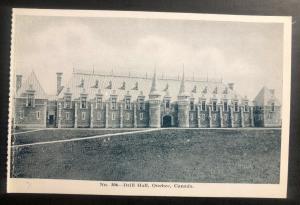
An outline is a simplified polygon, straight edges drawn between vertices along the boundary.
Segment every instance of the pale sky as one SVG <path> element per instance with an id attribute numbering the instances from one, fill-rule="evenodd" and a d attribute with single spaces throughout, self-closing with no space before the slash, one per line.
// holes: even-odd
<path id="1" fill-rule="evenodd" d="M 182 68 L 184 63 L 185 75 L 198 77 L 223 78 L 223 82 L 234 82 L 236 88 L 241 95 L 246 95 L 252 100 L 263 86 L 276 89 L 278 99 L 281 99 L 282 87 L 283 49 L 283 25 L 272 23 L 256 23 L 222 22 L 195 20 L 175 20 L 107 18 L 101 17 L 93 18 L 89 17 L 17 16 L 15 27 L 15 66 L 17 74 L 22 74 L 26 77 L 33 69 L 36 73 L 43 87 L 48 94 L 54 94 L 56 90 L 56 72 L 63 72 L 63 83 L 67 82 L 71 76 L 73 68 L 91 71 L 93 67 L 99 72 L 114 69 L 114 73 L 125 72 L 152 73 L 156 65 L 158 75 L 162 74 L 176 76 L 182 73 Z"/>

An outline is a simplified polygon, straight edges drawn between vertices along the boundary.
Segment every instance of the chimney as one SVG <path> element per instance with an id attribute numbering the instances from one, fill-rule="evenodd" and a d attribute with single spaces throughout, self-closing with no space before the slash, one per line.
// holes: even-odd
<path id="1" fill-rule="evenodd" d="M 22 75 L 16 75 L 16 90 L 19 90 L 21 88 L 22 84 Z"/>
<path id="2" fill-rule="evenodd" d="M 56 73 L 57 77 L 57 93 L 58 95 L 61 90 L 62 86 L 62 77 L 63 73 L 59 72 Z"/>
<path id="3" fill-rule="evenodd" d="M 228 85 L 229 89 L 234 90 L 234 83 L 228 83 Z"/>

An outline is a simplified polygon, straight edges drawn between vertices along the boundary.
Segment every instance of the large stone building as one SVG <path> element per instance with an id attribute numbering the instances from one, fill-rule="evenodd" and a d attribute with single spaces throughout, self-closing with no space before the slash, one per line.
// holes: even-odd
<path id="1" fill-rule="evenodd" d="M 16 75 L 16 90 L 14 104 L 14 127 L 46 127 L 69 128 L 136 128 L 151 127 L 155 128 L 164 127 L 197 128 L 225 128 L 248 127 L 281 127 L 281 104 L 275 96 L 274 90 L 263 87 L 253 101 L 236 93 L 233 82 L 227 84 L 219 80 L 208 80 L 186 79 L 184 74 L 179 78 L 168 78 L 163 76 L 159 79 L 154 72 L 153 77 L 144 76 L 118 75 L 110 74 L 108 75 L 74 71 L 70 80 L 66 85 L 62 85 L 63 73 L 57 73 L 57 94 L 53 96 L 47 96 L 33 71 L 23 84 L 21 75 Z"/>

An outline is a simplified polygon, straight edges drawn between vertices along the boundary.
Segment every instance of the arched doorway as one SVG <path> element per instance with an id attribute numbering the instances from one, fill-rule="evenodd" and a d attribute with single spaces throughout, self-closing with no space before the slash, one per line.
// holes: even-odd
<path id="1" fill-rule="evenodd" d="M 163 120 L 162 127 L 171 127 L 172 125 L 172 117 L 169 115 L 165 115 L 162 120 Z"/>

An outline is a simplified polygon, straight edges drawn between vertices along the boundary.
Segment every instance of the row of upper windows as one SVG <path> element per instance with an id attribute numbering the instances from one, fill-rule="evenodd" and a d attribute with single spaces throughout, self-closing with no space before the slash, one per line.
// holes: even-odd
<path id="1" fill-rule="evenodd" d="M 207 106 L 206 101 L 201 101 L 200 104 L 200 110 L 203 111 L 207 110 Z M 229 110 L 229 106 L 227 101 L 224 101 L 223 104 L 223 110 L 224 112 L 228 112 Z M 237 101 L 235 101 L 233 105 L 233 110 L 236 112 L 238 112 L 240 107 L 241 106 L 239 106 Z M 217 101 L 213 101 L 212 104 L 212 111 L 216 111 L 218 110 Z M 249 107 L 248 102 L 245 102 L 243 106 L 244 107 L 244 111 L 247 112 L 249 111 Z M 195 106 L 193 101 L 191 101 L 190 104 L 190 109 L 193 110 L 195 109 Z"/>
<path id="2" fill-rule="evenodd" d="M 101 120 L 102 117 L 101 112 L 97 112 L 96 118 L 97 120 Z M 82 112 L 81 115 L 81 120 L 86 120 L 86 112 Z M 125 117 L 125 120 L 130 120 L 131 118 L 131 114 L 129 113 L 127 113 Z M 66 112 L 65 115 L 66 120 L 70 120 L 70 113 L 68 112 Z M 139 119 L 142 120 L 144 119 L 144 113 L 139 113 Z M 116 119 L 116 115 L 115 113 L 111 113 L 111 119 L 114 120 Z"/>
<path id="3" fill-rule="evenodd" d="M 71 98 L 68 96 L 69 97 L 65 98 L 64 104 L 64 108 L 68 109 L 72 108 Z M 87 98 L 85 97 L 81 97 L 80 102 L 80 108 L 82 109 L 86 109 L 87 107 Z M 139 99 L 138 102 L 138 109 L 140 110 L 144 110 L 145 108 L 145 106 L 144 99 Z M 130 98 L 126 98 L 125 101 L 125 110 L 129 110 L 132 108 Z M 111 101 L 111 108 L 112 110 L 116 110 L 117 108 L 117 100 L 116 98 L 112 98 Z M 96 109 L 99 108 L 103 108 L 102 98 L 96 98 Z"/>
<path id="4" fill-rule="evenodd" d="M 125 104 L 125 110 L 130 110 L 131 108 L 131 104 L 130 99 L 126 99 Z M 206 101 L 201 101 L 200 105 L 200 109 L 201 111 L 205 111 L 207 106 Z M 117 104 L 116 99 L 112 99 L 111 105 L 111 109 L 114 110 L 118 109 L 117 108 Z M 229 111 L 229 106 L 227 101 L 224 101 L 223 104 L 223 111 L 225 112 Z M 138 104 L 138 108 L 139 110 L 143 110 L 145 109 L 145 105 L 144 101 L 140 101 Z M 82 99 L 81 102 L 80 108 L 84 109 L 88 107 L 87 106 L 86 99 Z M 218 109 L 217 103 L 218 102 L 214 101 L 212 103 L 212 111 L 217 111 Z M 97 101 L 96 104 L 96 109 L 99 108 L 103 108 L 103 106 L 102 101 Z M 238 112 L 240 107 L 238 104 L 238 102 L 234 102 L 234 111 L 237 112 Z M 247 112 L 249 111 L 249 107 L 248 102 L 245 102 L 243 106 L 244 107 L 244 111 Z M 170 101 L 165 101 L 164 104 L 166 109 L 169 109 L 171 106 Z M 190 110 L 195 110 L 195 106 L 194 101 L 190 101 Z M 71 108 L 71 102 L 65 102 L 65 108 Z M 271 111 L 275 111 L 275 105 L 273 102 L 271 106 Z"/>

